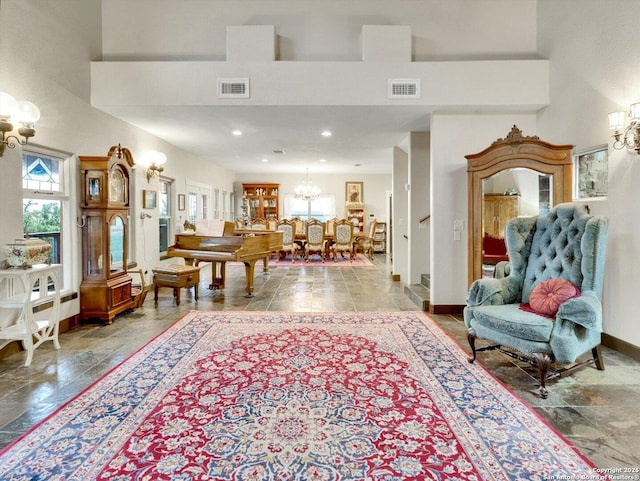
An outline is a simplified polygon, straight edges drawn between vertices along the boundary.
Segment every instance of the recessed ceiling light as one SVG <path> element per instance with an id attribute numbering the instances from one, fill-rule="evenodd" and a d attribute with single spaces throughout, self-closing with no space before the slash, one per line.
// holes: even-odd
<path id="1" fill-rule="evenodd" d="M 319 162 L 323 163 L 326 162 L 326 159 L 319 159 Z"/>
<path id="2" fill-rule="evenodd" d="M 270 162 L 269 161 L 269 159 L 265 158 L 264 157 L 261 161 L 264 163 Z"/>
<path id="3" fill-rule="evenodd" d="M 330 137 L 332 134 L 333 133 L 327 130 L 326 130 L 324 131 L 323 131 L 321 135 L 325 137 Z"/>
<path id="4" fill-rule="evenodd" d="M 232 133 L 234 136 L 240 136 L 242 135 L 242 131 L 238 130 L 233 130 Z"/>

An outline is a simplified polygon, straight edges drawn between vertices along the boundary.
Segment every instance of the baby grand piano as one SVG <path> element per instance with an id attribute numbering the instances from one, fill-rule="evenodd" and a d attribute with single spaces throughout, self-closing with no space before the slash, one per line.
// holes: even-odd
<path id="1" fill-rule="evenodd" d="M 282 248 L 282 232 L 276 231 L 244 231 L 237 233 L 232 222 L 225 222 L 222 234 L 218 236 L 183 234 L 175 234 L 175 244 L 167 248 L 168 257 L 182 257 L 187 265 L 196 265 L 200 262 L 212 262 L 212 280 L 211 289 L 223 289 L 225 282 L 225 265 L 227 261 L 236 261 L 243 262 L 245 266 L 246 286 L 246 297 L 253 297 L 253 285 L 255 264 L 259 259 L 263 259 L 263 271 L 268 273 L 268 260 L 271 252 Z"/>

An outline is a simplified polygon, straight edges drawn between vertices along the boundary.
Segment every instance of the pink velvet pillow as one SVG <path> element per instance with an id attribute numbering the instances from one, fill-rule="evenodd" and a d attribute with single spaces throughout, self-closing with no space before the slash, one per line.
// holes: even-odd
<path id="1" fill-rule="evenodd" d="M 569 299 L 576 297 L 580 295 L 580 290 L 569 281 L 562 279 L 550 279 L 540 283 L 534 287 L 529 298 L 529 309 L 527 309 L 526 304 L 522 306 L 524 310 L 528 310 L 547 317 L 555 317 L 560 305 Z"/>

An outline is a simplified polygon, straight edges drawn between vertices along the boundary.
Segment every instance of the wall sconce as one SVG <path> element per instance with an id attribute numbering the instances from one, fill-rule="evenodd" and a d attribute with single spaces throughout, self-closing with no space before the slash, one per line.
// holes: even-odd
<path id="1" fill-rule="evenodd" d="M 615 112 L 609 114 L 609 128 L 614 131 L 613 137 L 614 139 L 613 147 L 618 150 L 625 148 L 636 151 L 640 156 L 640 103 L 631 104 L 629 113 L 621 111 Z M 630 118 L 629 125 L 625 127 L 625 122 L 626 117 Z"/>
<path id="2" fill-rule="evenodd" d="M 31 137 L 35 136 L 35 123 L 40 119 L 40 111 L 37 106 L 30 102 L 26 101 L 22 101 L 18 102 L 14 97 L 4 92 L 0 92 L 0 157 L 2 157 L 6 147 L 15 148 L 16 144 L 25 145 Z M 7 135 L 14 130 L 14 122 L 19 124 L 17 134 Z M 24 137 L 24 140 L 20 139 L 18 135 Z"/>
<path id="3" fill-rule="evenodd" d="M 167 158 L 165 154 L 158 151 L 153 150 L 144 153 L 141 160 L 142 164 L 147 166 L 146 176 L 148 183 L 154 177 L 159 177 L 164 170 L 163 166 L 166 162 Z"/>

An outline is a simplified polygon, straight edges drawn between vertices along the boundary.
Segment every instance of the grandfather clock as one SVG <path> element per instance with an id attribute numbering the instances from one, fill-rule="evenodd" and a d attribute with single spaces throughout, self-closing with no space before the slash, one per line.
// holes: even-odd
<path id="1" fill-rule="evenodd" d="M 130 151 L 118 145 L 111 148 L 107 156 L 79 156 L 82 188 L 81 202 L 82 224 L 82 261 L 83 279 L 80 286 L 80 320 L 99 319 L 108 324 L 112 322 L 115 316 L 134 307 L 134 300 L 131 293 L 132 278 L 127 274 L 128 244 L 128 224 L 130 201 L 130 173 L 134 164 Z"/>

